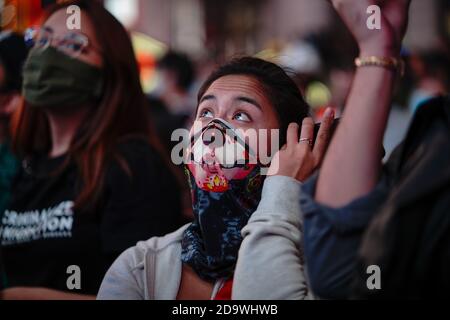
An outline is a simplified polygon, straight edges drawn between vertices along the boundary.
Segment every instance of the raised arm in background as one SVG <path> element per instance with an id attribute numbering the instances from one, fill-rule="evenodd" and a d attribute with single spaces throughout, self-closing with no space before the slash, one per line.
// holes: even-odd
<path id="1" fill-rule="evenodd" d="M 387 68 L 375 66 L 360 67 L 356 72 L 353 85 L 345 109 L 343 119 L 326 155 L 317 185 L 316 199 L 319 203 L 331 207 L 340 207 L 372 191 L 378 181 L 381 167 L 381 152 L 383 137 L 389 113 L 396 74 L 393 70 Z M 332 0 L 333 5 L 355 38 L 360 48 L 360 57 L 368 57 L 372 56 L 398 58 L 400 51 L 401 43 L 406 30 L 410 0 Z M 381 10 L 381 29 L 370 30 L 367 23 L 368 16 L 367 9 L 372 5 L 377 5 Z"/>

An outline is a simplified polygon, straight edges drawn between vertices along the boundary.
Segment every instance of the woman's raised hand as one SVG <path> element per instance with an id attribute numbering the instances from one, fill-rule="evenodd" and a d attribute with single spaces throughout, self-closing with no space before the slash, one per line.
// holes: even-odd
<path id="1" fill-rule="evenodd" d="M 408 19 L 408 11 L 411 0 L 331 0 L 334 7 L 358 43 L 362 56 L 366 55 L 389 56 L 397 56 L 400 50 L 402 41 L 405 35 Z M 369 6 L 377 5 L 380 10 L 381 29 L 370 29 L 367 22 L 371 14 L 368 10 Z"/>
<path id="2" fill-rule="evenodd" d="M 326 110 L 322 124 L 314 144 L 314 122 L 312 118 L 305 118 L 302 125 L 300 138 L 299 135 L 299 124 L 293 123 L 289 126 L 287 134 L 287 144 L 274 156 L 267 176 L 285 176 L 294 178 L 302 182 L 309 178 L 312 174 L 321 164 L 329 144 L 331 135 L 331 129 L 333 125 L 333 121 L 335 116 L 333 110 L 330 108 Z"/>

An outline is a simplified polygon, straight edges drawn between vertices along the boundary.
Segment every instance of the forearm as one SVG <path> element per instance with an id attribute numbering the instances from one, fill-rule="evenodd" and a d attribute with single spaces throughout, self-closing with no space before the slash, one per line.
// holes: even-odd
<path id="1" fill-rule="evenodd" d="M 76 294 L 44 288 L 13 288 L 4 290 L 0 294 L 0 298 L 3 300 L 95 300 L 95 296 L 84 295 L 80 294 Z"/>
<path id="2" fill-rule="evenodd" d="M 235 272 L 233 291 L 233 300 L 303 300 L 312 298 L 305 276 L 306 272 L 302 260 L 302 253 L 298 243 L 294 243 L 287 235 L 290 231 L 288 226 L 280 221 L 277 226 L 271 226 L 271 220 L 262 220 L 253 222 L 253 226 L 247 230 L 249 234 L 240 251 L 240 257 Z"/>
<path id="3" fill-rule="evenodd" d="M 258 299 L 283 299 L 298 300 L 307 299 L 312 297 L 308 289 L 305 273 L 301 241 L 302 235 L 299 203 L 300 183 L 289 177 L 269 177 L 264 187 L 263 198 L 259 207 L 252 217 L 248 225 L 243 231 L 244 239 L 240 249 L 238 261 L 235 271 L 233 290 L 233 299 L 237 300 Z"/>
<path id="4" fill-rule="evenodd" d="M 399 65 L 392 60 L 378 64 L 384 66 L 360 66 L 356 72 L 352 88 L 346 106 L 342 122 L 337 131 L 324 161 L 316 192 L 316 200 L 325 205 L 336 208 L 347 204 L 353 200 L 370 192 L 378 181 L 381 165 L 381 155 L 382 141 L 388 118 L 396 73 L 394 69 L 398 69 Z M 365 58 L 372 56 L 380 58 L 398 58 L 402 42 L 407 26 L 410 0 L 332 0 L 333 5 L 354 37 L 360 49 L 360 57 Z M 380 9 L 379 13 L 380 26 L 374 29 L 368 27 L 367 13 L 369 7 L 374 5 Z"/>
<path id="5" fill-rule="evenodd" d="M 395 73 L 391 70 L 380 67 L 364 67 L 357 70 L 342 122 L 332 142 L 324 161 L 316 192 L 316 200 L 321 203 L 333 207 L 337 207 L 345 205 L 354 199 L 369 193 L 377 183 L 381 166 L 381 154 L 383 137 L 389 114 L 395 77 Z"/>

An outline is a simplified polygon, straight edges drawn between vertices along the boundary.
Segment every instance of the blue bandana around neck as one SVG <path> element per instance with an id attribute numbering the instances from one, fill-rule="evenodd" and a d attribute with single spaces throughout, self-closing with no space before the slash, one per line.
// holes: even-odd
<path id="1" fill-rule="evenodd" d="M 208 192 L 199 188 L 190 172 L 186 170 L 188 175 L 192 192 L 193 209 L 195 220 L 185 232 L 182 241 L 182 261 L 188 265 L 204 280 L 212 282 L 222 279 L 232 278 L 237 260 L 238 253 L 242 240 L 241 231 L 247 224 L 251 216 L 256 210 L 261 198 L 262 188 L 264 179 L 260 172 L 260 167 L 256 167 L 244 180 L 232 180 L 228 191 L 221 193 Z"/>
<path id="2" fill-rule="evenodd" d="M 261 199 L 264 177 L 261 173 L 261 167 L 256 159 L 251 157 L 255 154 L 242 135 L 223 119 L 215 119 L 191 137 L 191 145 L 190 154 L 192 162 L 187 164 L 186 171 L 191 190 L 194 216 L 194 221 L 184 233 L 182 243 L 182 261 L 192 268 L 201 279 L 212 282 L 222 279 L 228 280 L 233 276 L 240 246 L 242 242 L 241 231 L 247 224 L 251 216 L 256 210 Z M 205 165 L 206 160 L 211 160 L 212 155 L 215 160 L 211 171 L 211 164 Z M 225 155 L 229 150 L 234 150 L 231 158 Z"/>

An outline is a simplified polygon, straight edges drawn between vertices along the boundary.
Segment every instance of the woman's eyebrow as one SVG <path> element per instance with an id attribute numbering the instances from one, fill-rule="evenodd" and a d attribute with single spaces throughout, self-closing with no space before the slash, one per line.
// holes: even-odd
<path id="1" fill-rule="evenodd" d="M 202 97 L 200 101 L 200 104 L 205 101 L 212 100 L 216 100 L 216 97 L 213 95 L 206 95 Z"/>
<path id="2" fill-rule="evenodd" d="M 51 27 L 45 26 L 42 27 L 43 30 L 48 32 L 53 33 L 54 31 Z"/>
<path id="3" fill-rule="evenodd" d="M 236 100 L 243 102 L 248 103 L 253 105 L 259 109 L 262 110 L 262 108 L 259 103 L 255 100 L 251 98 L 243 96 L 240 96 L 235 99 Z"/>

